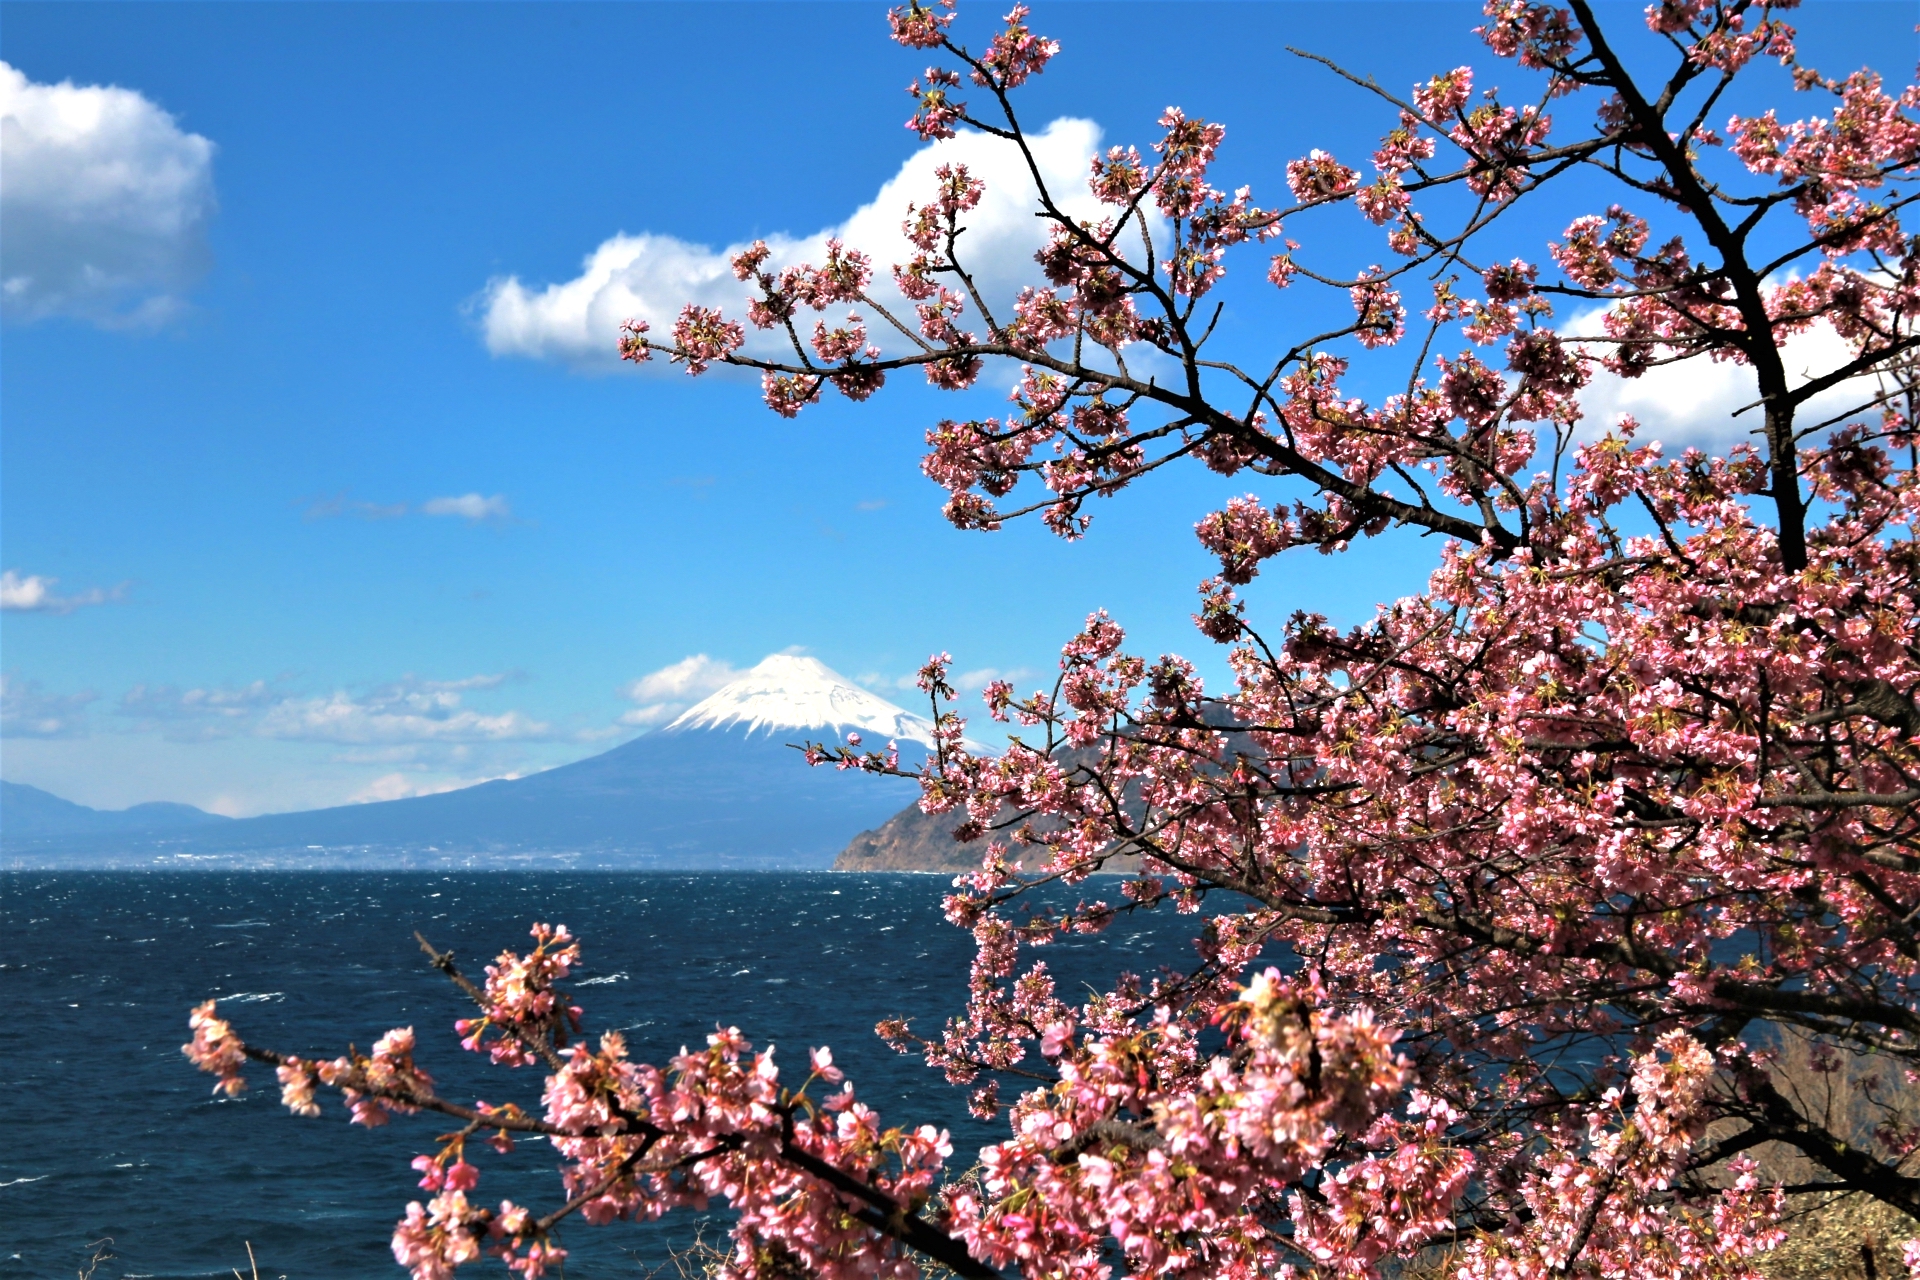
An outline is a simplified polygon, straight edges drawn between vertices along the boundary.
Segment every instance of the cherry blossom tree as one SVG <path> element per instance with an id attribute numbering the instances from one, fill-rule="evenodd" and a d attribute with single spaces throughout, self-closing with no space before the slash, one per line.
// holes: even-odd
<path id="1" fill-rule="evenodd" d="M 1481 35 L 1505 84 L 1457 66 L 1401 94 L 1328 63 L 1389 125 L 1365 172 L 1319 150 L 1292 162 L 1273 208 L 1212 185 L 1225 127 L 1167 108 L 1152 144 L 1091 156 L 1087 181 L 1107 216 L 1075 221 L 1032 161 L 1015 97 L 1060 51 L 1017 6 L 974 52 L 951 9 L 910 2 L 889 15 L 895 41 L 936 59 L 911 86 L 921 138 L 978 130 L 1026 157 L 1048 232 L 1036 283 L 1007 306 L 981 290 L 963 238 L 983 185 L 958 165 L 904 215 L 914 254 L 882 278 L 858 248 L 833 243 L 821 264 L 776 264 L 759 244 L 733 260 L 754 298 L 741 318 L 689 305 L 667 335 L 631 321 L 620 339 L 627 358 L 759 371 L 767 405 L 790 418 L 831 390 L 861 401 L 916 370 L 934 387 L 964 393 L 1004 366 L 1013 409 L 929 427 L 924 468 L 965 530 L 1035 514 L 1063 538 L 1084 534 L 1089 503 L 1188 459 L 1256 486 L 1197 525 L 1221 572 L 1201 585 L 1197 628 L 1226 649 L 1232 684 L 1210 691 L 1188 661 L 1129 654 L 1120 625 L 1098 614 L 1068 643 L 1049 689 L 987 688 L 986 711 L 1010 730 L 999 754 L 969 748 L 941 655 L 921 672 L 940 726 L 920 803 L 990 850 L 945 905 L 978 942 L 968 1004 L 940 1029 L 881 1024 L 1011 1130 L 960 1171 L 937 1128 L 883 1128 L 820 1048 L 796 1085 L 732 1028 L 660 1068 L 631 1061 L 617 1033 L 589 1041 L 562 985 L 579 944 L 545 925 L 474 984 L 427 948 L 479 1004 L 462 1040 L 505 1066 L 545 1067 L 544 1115 L 440 1099 L 402 1028 L 362 1055 L 313 1062 L 249 1045 L 206 1004 L 187 1053 L 234 1090 L 247 1059 L 272 1064 L 296 1113 L 334 1087 L 360 1124 L 429 1109 L 465 1126 L 417 1165 L 430 1194 L 396 1228 L 395 1256 L 425 1280 L 492 1250 L 532 1277 L 562 1256 L 556 1225 L 652 1216 L 719 1197 L 737 1210 L 733 1275 L 958 1276 L 1361 1276 L 1443 1245 L 1460 1277 L 1743 1276 L 1778 1238 L 1783 1188 L 1760 1179 L 1752 1155 L 1772 1143 L 1805 1155 L 1819 1179 L 1920 1216 L 1920 1121 L 1889 1101 L 1871 1134 L 1843 1128 L 1783 1085 L 1774 1061 L 1785 1036 L 1810 1040 L 1818 1067 L 1913 1079 L 1920 1070 L 1920 616 L 1919 241 L 1901 225 L 1920 158 L 1920 90 L 1803 64 L 1783 4 L 1668 0 L 1631 29 L 1604 29 L 1589 4 L 1488 0 Z M 1261 631 L 1236 592 L 1282 551 L 1333 553 L 1397 527 L 1441 536 L 1429 587 L 1345 632 L 1308 613 Z M 1750 370 L 1752 443 L 1670 456 L 1626 420 L 1587 420 L 1588 386 L 1706 360 Z M 1078 1005 L 1060 995 L 1038 948 L 1156 906 L 1196 914 L 1197 960 L 1188 972 L 1124 975 Z M 566 1199 L 550 1212 L 479 1207 L 469 1140 L 543 1137 L 563 1155 Z M 1225 334 L 1216 297 L 1232 256 L 1277 289 L 1326 291 L 1312 334 Z M 1329 262 L 1288 229 L 1343 216 L 1379 228 L 1377 262 Z M 1562 201 L 1566 230 L 1545 246 L 1509 242 L 1518 201 Z M 811 746 L 812 763 L 901 773 L 896 755 L 850 744 Z M 1808 371 L 1786 349 L 1812 332 L 1838 340 L 1839 363 Z M 1794 106 L 1729 114 L 1776 80 Z M 786 343 L 778 357 L 747 343 L 748 324 Z"/>

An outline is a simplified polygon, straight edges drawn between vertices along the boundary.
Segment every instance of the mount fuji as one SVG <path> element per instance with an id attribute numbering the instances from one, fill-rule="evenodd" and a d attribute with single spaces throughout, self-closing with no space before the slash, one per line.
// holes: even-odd
<path id="1" fill-rule="evenodd" d="M 677 717 L 662 732 L 665 736 L 703 730 L 772 736 L 806 729 L 816 736 L 842 736 L 849 731 L 861 731 L 882 738 L 933 747 L 933 724 L 926 718 L 907 711 L 849 682 L 815 658 L 780 653 L 768 657 L 738 679 L 727 684 Z"/>
<path id="2" fill-rule="evenodd" d="M 932 744 L 932 723 L 856 686 L 814 658 L 782 654 L 769 657 L 659 729 L 596 756 L 533 775 L 427 796 L 187 826 L 50 831 L 0 814 L 0 850 L 13 865 L 147 865 L 190 862 L 204 854 L 221 863 L 249 854 L 277 865 L 347 862 L 359 866 L 437 866 L 477 857 L 516 864 L 678 869 L 827 867 L 853 836 L 886 820 L 918 796 L 913 781 L 808 766 L 793 745 L 811 741 L 837 742 L 856 730 L 870 743 L 899 742 L 903 766 L 915 766 Z"/>

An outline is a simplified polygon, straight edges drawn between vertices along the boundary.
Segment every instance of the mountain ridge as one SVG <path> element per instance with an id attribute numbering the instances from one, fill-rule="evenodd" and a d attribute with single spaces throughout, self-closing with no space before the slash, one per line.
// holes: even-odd
<path id="1" fill-rule="evenodd" d="M 232 819 L 181 803 L 160 801 L 147 802 L 112 811 L 79 804 L 28 784 L 0 781 L 0 834 L 56 834 L 68 831 L 111 832 L 179 828 L 226 823 Z"/>
<path id="2" fill-rule="evenodd" d="M 324 863 L 337 855 L 380 866 L 382 858 L 508 856 L 523 860 L 559 855 L 600 865 L 669 868 L 826 867 L 854 833 L 881 823 L 913 797 L 913 782 L 808 766 L 791 746 L 853 732 L 887 733 L 902 741 L 904 763 L 911 763 L 919 745 L 917 717 L 856 686 L 814 659 L 775 654 L 666 726 L 589 758 L 516 779 L 500 779 L 434 795 L 220 821 L 219 826 L 164 826 L 40 833 L 15 830 L 10 811 L 0 823 L 0 848 L 11 862 L 149 864 L 160 859 L 262 855 Z"/>

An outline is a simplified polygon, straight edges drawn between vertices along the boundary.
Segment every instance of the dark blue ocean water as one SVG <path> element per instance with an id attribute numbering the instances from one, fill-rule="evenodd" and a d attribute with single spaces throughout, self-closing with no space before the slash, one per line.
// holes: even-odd
<path id="1" fill-rule="evenodd" d="M 280 1108 L 270 1071 L 251 1069 L 252 1090 L 238 1100 L 217 1099 L 180 1054 L 189 1006 L 210 996 L 247 1039 L 290 1052 L 332 1056 L 398 1025 L 418 1028 L 422 1063 L 452 1100 L 517 1101 L 537 1112 L 539 1075 L 498 1069 L 459 1049 L 450 1024 L 469 1010 L 447 980 L 427 967 L 410 934 L 418 927 L 473 975 L 503 947 L 525 948 L 530 921 L 563 922 L 583 938 L 586 963 L 576 988 L 591 1033 L 623 1027 L 636 1057 L 657 1062 L 721 1024 L 738 1025 L 756 1044 L 775 1043 L 791 1072 L 811 1045 L 830 1044 L 865 1099 L 890 1122 L 933 1122 L 953 1129 L 959 1165 L 1006 1130 L 968 1119 L 962 1095 L 918 1060 L 894 1055 L 871 1034 L 880 1017 L 912 1014 L 932 1034 L 962 1002 L 972 940 L 940 917 L 943 877 L 790 873 L 696 875 L 487 872 L 385 874 L 203 871 L 199 873 L 0 873 L 0 1279 L 76 1276 L 99 1239 L 113 1242 L 96 1278 L 245 1276 L 250 1241 L 262 1276 L 307 1280 L 399 1276 L 386 1246 L 393 1222 L 418 1193 L 408 1162 L 451 1124 L 442 1117 L 403 1118 L 377 1131 L 350 1126 L 331 1098 L 321 1119 L 300 1119 Z M 1064 995 L 1118 971 L 1191 964 L 1197 919 L 1163 913 L 1123 922 L 1103 936 L 1048 949 Z M 658 1224 L 565 1230 L 570 1277 L 645 1276 L 702 1227 L 691 1214 Z M 507 1158 L 484 1152 L 481 1203 L 509 1196 L 542 1211 L 560 1202 L 551 1149 L 529 1141 Z M 468 1269 L 476 1275 L 505 1275 L 491 1258 Z"/>

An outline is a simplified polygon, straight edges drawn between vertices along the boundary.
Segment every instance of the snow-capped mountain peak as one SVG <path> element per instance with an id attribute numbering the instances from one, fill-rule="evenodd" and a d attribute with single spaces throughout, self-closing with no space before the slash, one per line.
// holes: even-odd
<path id="1" fill-rule="evenodd" d="M 813 657 L 776 653 L 681 714 L 661 732 L 744 727 L 747 735 L 808 730 L 831 742 L 851 730 L 861 732 L 874 747 L 890 739 L 933 745 L 932 725 L 926 717 L 912 714 L 844 678 Z"/>

